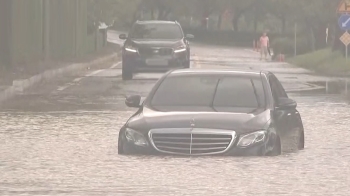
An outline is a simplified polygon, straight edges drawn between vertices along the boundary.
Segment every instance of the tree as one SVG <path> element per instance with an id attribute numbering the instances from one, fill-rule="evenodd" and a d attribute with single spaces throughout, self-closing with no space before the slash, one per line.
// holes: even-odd
<path id="1" fill-rule="evenodd" d="M 134 15 L 135 15 L 142 0 L 131 0 L 126 2 L 125 0 L 88 0 L 88 14 L 90 22 L 97 26 L 99 22 L 103 22 L 107 24 L 111 24 L 114 22 L 125 23 L 129 23 L 133 21 L 135 17 Z"/>
<path id="2" fill-rule="evenodd" d="M 281 32 L 284 33 L 285 33 L 286 29 L 287 19 L 290 18 L 294 18 L 293 16 L 296 12 L 294 11 L 294 7 L 291 0 L 268 0 L 266 4 L 265 3 L 265 7 L 268 13 L 270 13 L 274 15 L 281 20 Z"/>
<path id="3" fill-rule="evenodd" d="M 233 16 L 232 23 L 234 31 L 238 31 L 239 29 L 238 23 L 243 14 L 249 10 L 254 7 L 254 5 L 260 0 L 243 0 L 245 1 L 239 0 L 229 0 L 228 3 L 230 5 L 228 5 L 233 11 Z"/>

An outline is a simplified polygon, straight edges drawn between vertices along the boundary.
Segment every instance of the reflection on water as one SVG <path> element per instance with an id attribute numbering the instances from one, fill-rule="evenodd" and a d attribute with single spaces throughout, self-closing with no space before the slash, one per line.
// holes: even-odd
<path id="1" fill-rule="evenodd" d="M 212 157 L 194 158 L 117 156 L 117 137 L 119 128 L 133 112 L 55 113 L 24 113 L 0 114 L 0 137 L 1 141 L 0 150 L 0 195 L 142 195 L 146 196 L 175 195 L 325 195 L 349 195 L 350 169 L 350 107 L 339 99 L 326 96 L 320 97 L 298 96 L 294 97 L 298 102 L 300 111 L 305 125 L 306 149 L 298 153 L 283 155 L 279 157 L 248 158 Z"/>

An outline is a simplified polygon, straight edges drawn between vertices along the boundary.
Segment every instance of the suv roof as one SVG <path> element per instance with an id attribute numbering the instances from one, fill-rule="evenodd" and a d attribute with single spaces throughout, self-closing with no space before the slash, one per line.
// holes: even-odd
<path id="1" fill-rule="evenodd" d="M 136 24 L 179 24 L 175 21 L 171 21 L 155 20 L 147 20 L 145 21 L 136 21 Z"/>

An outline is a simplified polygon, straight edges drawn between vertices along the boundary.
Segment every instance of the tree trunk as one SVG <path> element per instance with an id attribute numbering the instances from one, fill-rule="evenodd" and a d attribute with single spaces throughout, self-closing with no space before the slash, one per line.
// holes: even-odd
<path id="1" fill-rule="evenodd" d="M 311 47 L 312 51 L 315 51 L 316 50 L 315 43 L 316 39 L 315 32 L 314 28 L 310 25 L 310 35 Z"/>
<path id="2" fill-rule="evenodd" d="M 258 23 L 258 15 L 256 12 L 254 15 L 254 33 L 258 32 L 257 31 Z"/>
<path id="3" fill-rule="evenodd" d="M 340 51 L 344 52 L 345 48 L 344 44 L 339 40 L 341 39 L 339 39 L 344 32 L 345 31 L 343 31 L 339 28 L 335 28 L 335 33 L 334 33 L 335 35 L 334 36 L 335 38 L 333 42 L 332 51 Z"/>
<path id="4" fill-rule="evenodd" d="M 232 22 L 233 28 L 235 32 L 238 32 L 239 30 L 239 20 L 243 13 L 243 12 L 238 11 L 234 11 L 234 14 Z"/>
<path id="5" fill-rule="evenodd" d="M 11 40 L 12 42 L 11 24 L 14 25 L 11 20 L 12 8 L 12 1 L 0 1 L 0 66 L 3 62 L 4 65 L 10 65 L 12 62 L 12 57 L 11 44 L 12 46 Z"/>
<path id="6" fill-rule="evenodd" d="M 154 20 L 155 18 L 154 12 L 154 8 L 152 8 L 151 11 L 151 19 Z"/>
<path id="7" fill-rule="evenodd" d="M 235 16 L 232 21 L 233 29 L 235 32 L 239 31 L 239 26 L 238 28 L 239 24 L 238 26 L 239 18 Z"/>
<path id="8" fill-rule="evenodd" d="M 286 30 L 286 15 L 283 13 L 281 17 L 281 21 L 282 25 L 281 29 L 281 33 L 284 34 Z"/>
<path id="9" fill-rule="evenodd" d="M 162 20 L 169 20 L 169 16 L 171 12 L 171 9 L 166 9 L 168 10 L 164 10 L 162 18 Z"/>
<path id="10" fill-rule="evenodd" d="M 165 20 L 166 11 L 163 9 L 161 10 L 159 10 L 158 20 Z"/>
<path id="11" fill-rule="evenodd" d="M 254 11 L 253 16 L 253 23 L 254 33 L 258 32 L 257 31 L 258 25 L 258 20 L 259 14 L 260 12 L 258 4 L 257 6 L 254 6 L 253 13 Z"/>
<path id="12" fill-rule="evenodd" d="M 220 14 L 218 19 L 217 28 L 219 31 L 221 29 L 222 19 L 222 14 Z"/>

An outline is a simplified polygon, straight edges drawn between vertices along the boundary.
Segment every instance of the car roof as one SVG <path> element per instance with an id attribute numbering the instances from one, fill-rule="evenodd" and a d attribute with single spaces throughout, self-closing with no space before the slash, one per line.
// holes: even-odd
<path id="1" fill-rule="evenodd" d="M 168 74 L 171 76 L 172 75 L 223 75 L 242 76 L 248 76 L 246 77 L 252 76 L 250 77 L 258 76 L 262 74 L 264 75 L 268 75 L 270 73 L 269 71 L 259 70 L 247 70 L 227 69 L 203 69 L 190 68 L 186 69 L 182 69 L 174 70 Z"/>
<path id="2" fill-rule="evenodd" d="M 178 24 L 174 21 L 170 21 L 158 20 L 146 20 L 144 21 L 136 21 L 136 24 Z"/>

